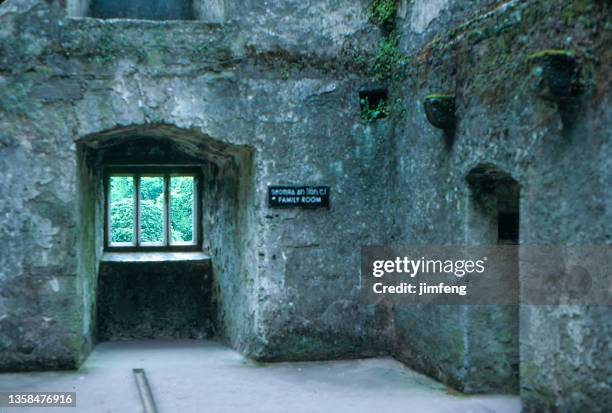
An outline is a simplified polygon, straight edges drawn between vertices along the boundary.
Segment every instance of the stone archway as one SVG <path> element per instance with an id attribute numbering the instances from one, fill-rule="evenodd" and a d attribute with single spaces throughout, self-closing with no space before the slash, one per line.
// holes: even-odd
<path id="1" fill-rule="evenodd" d="M 240 276 L 251 263 L 246 258 L 248 247 L 252 241 L 251 221 L 253 177 L 253 151 L 250 147 L 228 144 L 215 140 L 195 130 L 183 129 L 168 125 L 138 125 L 89 135 L 77 141 L 79 209 L 79 278 L 84 304 L 84 327 L 92 345 L 99 333 L 102 339 L 175 337 L 190 338 L 215 336 L 235 344 L 236 337 L 244 333 L 245 326 L 241 317 L 248 309 L 245 289 L 240 282 Z M 102 179 L 104 165 L 133 163 L 159 165 L 170 164 L 175 165 L 188 164 L 202 169 L 201 222 L 203 237 L 201 253 L 209 258 L 187 259 L 155 258 L 161 262 L 111 264 L 106 262 L 102 239 L 104 221 Z M 116 274 L 125 271 L 155 273 L 168 264 L 181 267 L 169 271 L 175 278 L 181 274 L 192 274 L 192 285 L 184 284 L 185 293 L 176 293 L 177 299 L 168 301 L 181 304 L 181 308 L 166 308 L 155 306 L 153 298 L 143 299 L 126 290 L 141 290 L 164 294 L 164 289 L 133 285 L 137 276 L 127 284 L 109 283 L 111 279 L 125 281 L 126 277 Z M 120 325 L 116 320 L 126 320 L 116 309 L 118 303 L 124 303 L 128 312 L 134 313 L 133 301 L 152 304 L 145 314 L 148 324 L 144 325 L 142 319 L 135 319 Z M 187 310 L 191 315 L 191 322 L 186 324 L 180 317 Z M 101 294 L 100 285 L 121 290 Z M 106 285 L 98 278 L 104 270 Z M 203 281 L 200 277 L 209 273 L 211 280 Z M 157 274 L 157 280 L 164 280 L 163 274 Z M 105 317 L 105 324 L 95 317 Z M 156 319 L 161 313 L 162 321 Z M 194 294 L 193 290 L 203 291 Z M 146 282 L 145 276 L 139 278 Z"/>
<path id="2" fill-rule="evenodd" d="M 520 185 L 510 174 L 491 164 L 480 164 L 470 170 L 466 177 L 469 193 L 466 226 L 466 237 L 467 245 L 478 246 L 500 246 L 510 253 L 512 269 L 508 272 L 515 275 L 511 280 L 505 280 L 503 293 L 511 304 L 472 305 L 465 308 L 466 313 L 468 342 L 466 354 L 468 368 L 466 374 L 466 387 L 472 391 L 499 391 L 519 394 L 519 285 L 518 248 L 512 247 L 519 244 L 520 234 Z"/>

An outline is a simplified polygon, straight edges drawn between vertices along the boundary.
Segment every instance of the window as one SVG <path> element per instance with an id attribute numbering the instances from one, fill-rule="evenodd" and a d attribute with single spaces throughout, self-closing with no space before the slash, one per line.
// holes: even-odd
<path id="1" fill-rule="evenodd" d="M 107 19 L 112 18 L 135 19 L 158 20 L 192 20 L 194 16 L 193 0 L 91 0 L 90 13 L 91 17 Z"/>
<path id="2" fill-rule="evenodd" d="M 199 172 L 196 168 L 174 167 L 114 167 L 105 169 L 105 208 L 106 212 L 105 239 L 106 250 L 197 250 L 201 246 L 199 197 L 201 180 Z"/>

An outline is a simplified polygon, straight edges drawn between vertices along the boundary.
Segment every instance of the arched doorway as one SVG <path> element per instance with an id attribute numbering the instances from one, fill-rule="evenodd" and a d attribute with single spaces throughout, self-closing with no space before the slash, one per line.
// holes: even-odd
<path id="1" fill-rule="evenodd" d="M 517 394 L 519 390 L 519 289 L 518 245 L 520 238 L 520 185 L 510 174 L 491 164 L 481 164 L 470 170 L 466 177 L 469 193 L 467 213 L 466 238 L 467 244 L 471 246 L 496 246 L 499 253 L 510 257 L 503 275 L 510 278 L 499 280 L 503 285 L 504 303 L 484 305 L 471 305 L 466 308 L 468 322 L 466 362 L 466 387 L 474 391 L 500 391 Z"/>

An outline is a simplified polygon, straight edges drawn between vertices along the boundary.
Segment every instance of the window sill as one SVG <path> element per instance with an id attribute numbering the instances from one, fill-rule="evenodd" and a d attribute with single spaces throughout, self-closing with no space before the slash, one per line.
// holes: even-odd
<path id="1" fill-rule="evenodd" d="M 116 26 L 147 26 L 151 27 L 160 26 L 168 28 L 176 27 L 179 28 L 185 25 L 201 26 L 202 27 L 215 29 L 224 27 L 224 21 L 205 20 L 197 18 L 189 19 L 180 19 L 160 20 L 137 18 L 104 18 L 89 16 L 68 16 L 68 20 L 74 24 L 110 24 Z"/>
<path id="2" fill-rule="evenodd" d="M 106 262 L 124 262 L 128 263 L 133 262 L 174 262 L 197 261 L 205 261 L 210 260 L 209 256 L 203 252 L 105 252 L 102 256 L 101 261 Z"/>

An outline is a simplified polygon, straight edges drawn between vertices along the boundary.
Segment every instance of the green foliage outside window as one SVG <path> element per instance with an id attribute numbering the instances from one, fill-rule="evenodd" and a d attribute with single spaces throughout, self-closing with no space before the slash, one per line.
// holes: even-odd
<path id="1" fill-rule="evenodd" d="M 133 199 L 120 199 L 112 203 L 111 214 L 112 226 L 111 231 L 112 237 L 111 241 L 115 243 L 132 242 L 133 238 Z"/>
<path id="2" fill-rule="evenodd" d="M 163 242 L 164 208 L 163 177 L 143 177 L 140 182 L 140 234 L 142 242 Z M 116 243 L 132 242 L 134 216 L 133 177 L 126 177 L 115 176 L 111 177 L 110 194 L 111 242 Z M 188 242 L 193 241 L 193 177 L 171 177 L 170 184 L 170 200 L 171 204 L 170 223 L 170 235 L 173 242 Z"/>
<path id="3" fill-rule="evenodd" d="M 172 241 L 177 242 L 187 242 L 193 240 L 193 177 L 173 177 L 171 180 L 170 189 L 171 211 L 171 233 Z"/>
<path id="4" fill-rule="evenodd" d="M 133 218 L 134 212 L 133 181 L 133 177 L 123 177 L 117 176 L 110 179 L 110 203 L 111 207 L 110 214 L 111 226 L 110 230 L 111 236 L 111 242 L 118 243 L 133 242 Z"/>
<path id="5" fill-rule="evenodd" d="M 164 229 L 163 225 L 164 219 L 164 210 L 163 206 L 164 198 L 164 177 L 142 177 L 139 185 L 140 195 L 140 232 L 141 241 L 147 243 L 162 243 L 164 240 Z"/>

